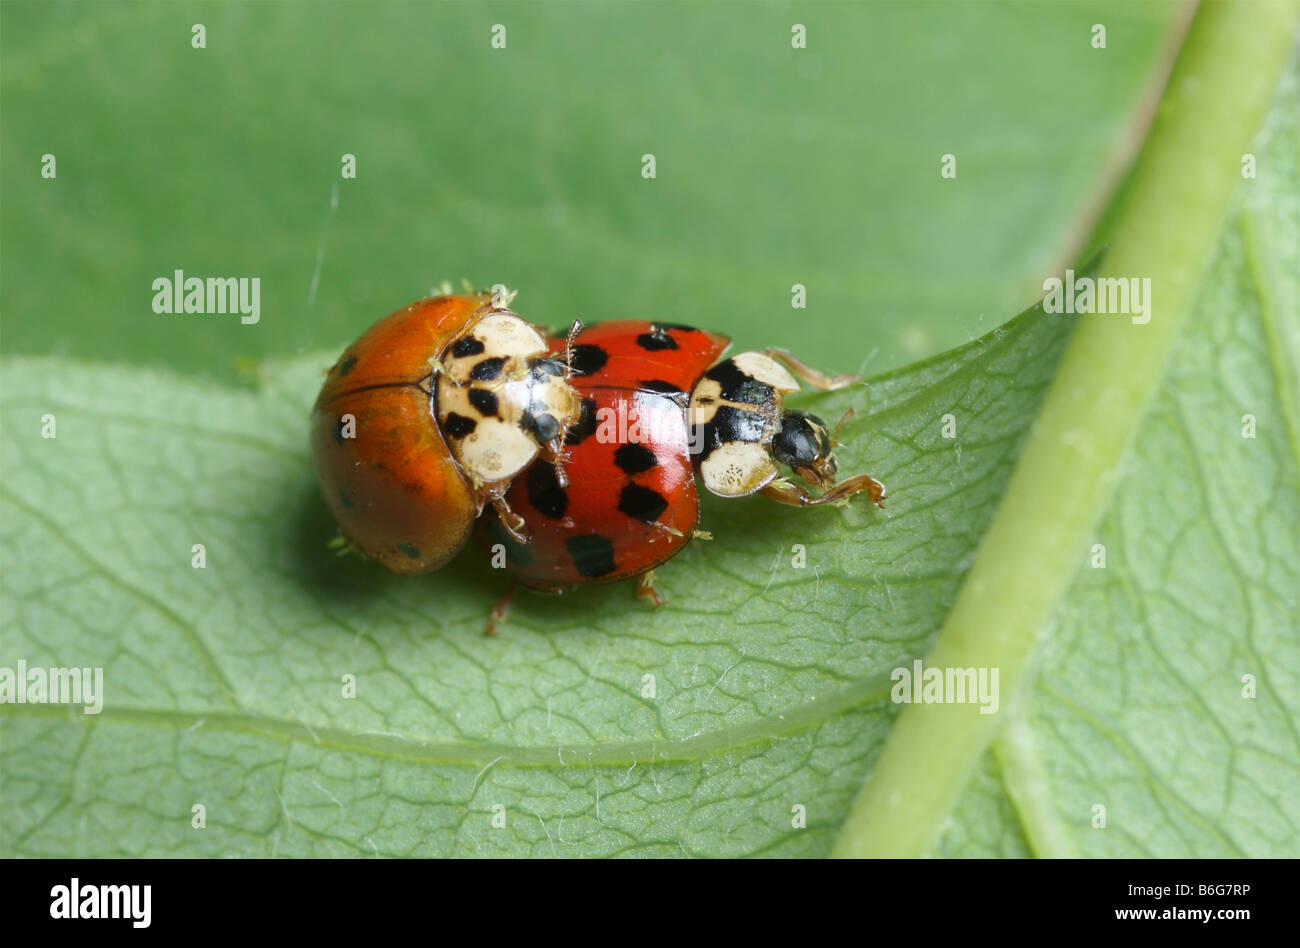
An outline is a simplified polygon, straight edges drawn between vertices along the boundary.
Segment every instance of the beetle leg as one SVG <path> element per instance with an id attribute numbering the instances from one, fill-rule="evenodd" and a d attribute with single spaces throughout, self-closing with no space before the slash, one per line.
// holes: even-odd
<path id="1" fill-rule="evenodd" d="M 818 496 L 811 495 L 802 487 L 786 479 L 778 479 L 761 489 L 760 493 L 769 498 L 783 504 L 799 507 L 816 506 L 835 503 L 846 499 L 854 494 L 865 491 L 873 502 L 883 509 L 885 496 L 884 484 L 869 476 L 864 474 L 849 478 L 834 485 Z"/>
<path id="2" fill-rule="evenodd" d="M 430 368 L 430 373 L 419 380 L 415 383 L 418 388 L 427 395 L 432 396 L 435 391 L 438 377 L 447 373 L 447 369 L 436 356 L 431 356 L 426 360 Z"/>
<path id="3" fill-rule="evenodd" d="M 653 606 L 657 608 L 663 605 L 663 600 L 654 587 L 654 570 L 652 569 L 638 576 L 636 594 L 639 599 L 648 600 Z"/>
<path id="4" fill-rule="evenodd" d="M 491 302 L 493 307 L 502 310 L 508 310 L 513 300 L 518 294 L 518 290 L 512 291 L 503 284 L 495 284 L 491 289 Z"/>
<path id="5" fill-rule="evenodd" d="M 515 541 L 521 544 L 526 544 L 530 541 L 525 529 L 526 521 L 522 516 L 515 513 L 510 507 L 503 494 L 495 494 L 489 499 L 494 508 L 503 527 Z"/>
<path id="6" fill-rule="evenodd" d="M 518 588 L 518 581 L 512 581 L 507 590 L 493 605 L 490 611 L 485 634 L 489 636 L 496 636 L 496 624 L 506 617 L 513 598 Z"/>
<path id="7" fill-rule="evenodd" d="M 656 521 L 651 524 L 651 526 L 671 536 L 679 538 L 685 536 L 682 532 L 668 524 Z"/>
<path id="8" fill-rule="evenodd" d="M 764 355 L 781 361 L 799 379 L 820 390 L 835 390 L 847 387 L 858 381 L 858 376 L 845 374 L 833 376 L 828 376 L 812 368 L 786 350 L 774 347 L 763 350 Z"/>

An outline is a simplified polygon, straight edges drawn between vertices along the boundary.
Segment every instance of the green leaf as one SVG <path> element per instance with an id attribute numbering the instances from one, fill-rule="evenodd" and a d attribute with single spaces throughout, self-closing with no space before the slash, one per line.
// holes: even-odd
<path id="1" fill-rule="evenodd" d="M 427 578 L 403 579 L 326 549 L 333 529 L 316 493 L 302 432 L 328 354 L 267 366 L 257 393 L 242 393 L 165 374 L 44 359 L 8 359 L 3 433 L 13 459 L 2 490 L 3 664 L 104 666 L 105 705 L 97 717 L 54 705 L 0 705 L 5 853 L 45 854 L 622 853 L 822 853 L 890 720 L 882 672 L 922 651 L 984 526 L 1066 333 L 1066 322 L 1031 314 L 978 342 L 862 388 L 808 401 L 831 418 L 853 405 L 861 415 L 845 426 L 844 470 L 871 469 L 893 486 L 890 507 L 795 511 L 758 500 L 707 503 L 704 525 L 717 539 L 696 542 L 657 575 L 668 605 L 651 612 L 624 585 L 585 589 L 562 598 L 521 595 L 496 639 L 483 637 L 487 609 L 506 584 L 474 550 Z M 957 444 L 940 437 L 940 415 L 957 411 L 969 428 Z M 189 827 L 194 803 L 207 807 L 208 829 Z M 795 804 L 807 807 L 808 829 L 790 828 Z M 489 826 L 494 804 L 506 806 L 506 830 Z M 206 545 L 206 569 L 190 565 L 194 543 Z M 57 438 L 41 438 L 43 415 L 56 416 Z M 792 567 L 794 543 L 806 547 L 806 568 Z M 347 674 L 357 676 L 356 699 L 341 697 Z M 652 674 L 655 698 L 642 695 Z"/>
<path id="2" fill-rule="evenodd" d="M 403 580 L 326 548 L 333 530 L 315 492 L 305 447 L 306 413 L 334 352 L 264 363 L 254 391 L 238 391 L 164 371 L 87 363 L 74 358 L 5 357 L 0 433 L 6 448 L 0 494 L 0 666 L 103 666 L 103 713 L 56 705 L 0 704 L 0 855 L 825 855 L 891 733 L 890 670 L 925 655 L 959 594 L 1070 336 L 1071 321 L 1032 310 L 976 342 L 843 392 L 802 401 L 831 419 L 853 406 L 840 467 L 879 475 L 891 489 L 888 509 L 785 510 L 759 500 L 706 503 L 703 524 L 717 539 L 693 544 L 657 574 L 668 605 L 651 613 L 623 587 L 590 588 L 558 599 L 520 596 L 496 640 L 481 636 L 487 609 L 506 585 L 474 551 L 430 577 Z M 1109 549 L 1107 570 L 1084 571 L 1063 600 L 1032 690 L 1003 699 L 1007 731 L 975 771 L 934 850 L 954 854 L 1295 854 L 1298 500 L 1295 341 L 1298 258 L 1295 73 L 1277 105 L 1240 230 L 1228 233 L 1097 536 Z M 1092 804 L 1109 806 L 1108 830 L 1090 829 Z M 1241 414 L 1259 419 L 1257 439 L 1240 438 Z M 1256 699 L 1239 697 L 1244 672 L 1260 680 Z M 190 566 L 194 543 L 206 545 L 206 569 Z M 42 438 L 43 415 L 56 416 L 57 438 Z M 943 415 L 956 417 L 958 438 L 942 437 Z M 356 675 L 356 698 L 343 698 L 343 675 Z M 794 543 L 806 547 L 806 568 L 792 566 Z M 194 805 L 206 808 L 206 829 L 191 826 Z"/>

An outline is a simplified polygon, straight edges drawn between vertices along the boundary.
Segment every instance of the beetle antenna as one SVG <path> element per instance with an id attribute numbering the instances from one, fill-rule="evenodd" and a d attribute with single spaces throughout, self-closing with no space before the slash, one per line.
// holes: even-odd
<path id="1" fill-rule="evenodd" d="M 583 323 L 579 319 L 575 319 L 573 322 L 566 335 L 565 350 L 565 358 L 566 370 L 565 377 L 566 381 L 570 380 L 572 376 L 572 351 L 574 340 L 581 331 L 583 327 Z"/>
<path id="2" fill-rule="evenodd" d="M 837 422 L 832 434 L 832 443 L 837 446 L 840 445 L 839 434 L 841 428 L 845 422 L 855 416 L 855 410 L 850 406 L 844 413 Z"/>

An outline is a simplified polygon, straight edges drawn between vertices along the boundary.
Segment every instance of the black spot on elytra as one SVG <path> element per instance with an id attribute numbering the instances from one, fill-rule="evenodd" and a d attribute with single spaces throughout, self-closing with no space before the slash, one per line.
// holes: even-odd
<path id="1" fill-rule="evenodd" d="M 566 445 L 571 446 L 577 445 L 595 432 L 597 427 L 596 410 L 597 406 L 594 399 L 582 399 L 581 412 L 578 421 L 568 430 L 565 440 Z"/>
<path id="2" fill-rule="evenodd" d="M 469 375 L 472 380 L 479 381 L 492 381 L 500 376 L 506 358 L 495 357 L 482 360 L 474 366 Z"/>
<path id="3" fill-rule="evenodd" d="M 643 380 L 638 384 L 641 389 L 667 395 L 671 397 L 677 397 L 685 394 L 679 387 L 669 382 L 662 380 L 651 379 L 649 380 Z"/>
<path id="4" fill-rule="evenodd" d="M 595 578 L 607 575 L 615 571 L 614 554 L 613 545 L 609 539 L 598 534 L 584 534 L 571 537 L 566 540 L 566 548 L 573 560 L 579 574 L 591 578 Z"/>
<path id="5" fill-rule="evenodd" d="M 333 439 L 337 445 L 342 446 L 345 439 L 343 434 L 344 422 L 341 416 L 332 431 Z"/>
<path id="6" fill-rule="evenodd" d="M 453 346 L 452 351 L 453 356 L 457 358 L 462 358 L 480 354 L 485 350 L 485 346 L 483 342 L 473 337 L 467 337 L 457 341 Z"/>
<path id="7" fill-rule="evenodd" d="M 473 419 L 454 413 L 449 414 L 444 423 L 445 431 L 452 437 L 458 439 L 463 438 L 474 432 L 478 423 Z"/>
<path id="8" fill-rule="evenodd" d="M 640 444 L 630 443 L 620 446 L 614 453 L 615 464 L 623 471 L 628 474 L 639 474 L 657 465 L 657 459 L 653 451 Z"/>
<path id="9" fill-rule="evenodd" d="M 494 393 L 485 389 L 471 388 L 468 397 L 471 405 L 485 417 L 495 417 L 498 412 L 499 405 L 497 397 Z"/>
<path id="10" fill-rule="evenodd" d="M 667 333 L 663 327 L 653 323 L 651 331 L 637 336 L 636 342 L 640 347 L 649 351 L 674 350 L 678 349 L 677 343 Z"/>
<path id="11" fill-rule="evenodd" d="M 530 503 L 542 514 L 552 519 L 562 519 L 567 508 L 569 498 L 565 490 L 560 485 L 556 476 L 554 465 L 543 461 L 539 461 L 530 466 L 526 478 L 526 486 Z"/>
<path id="12" fill-rule="evenodd" d="M 721 388 L 721 396 L 724 400 L 753 405 L 766 405 L 774 400 L 775 394 L 772 387 L 755 379 L 740 369 L 733 360 L 729 359 L 711 368 L 705 373 L 705 377 L 717 381 Z"/>
<path id="13" fill-rule="evenodd" d="M 400 552 L 412 559 L 420 559 L 420 553 L 418 549 L 409 543 L 400 543 L 397 548 Z"/>
<path id="14" fill-rule="evenodd" d="M 629 484 L 622 489 L 618 507 L 619 511 L 634 519 L 647 523 L 654 523 L 668 506 L 668 500 L 656 491 L 636 484 Z"/>
<path id="15" fill-rule="evenodd" d="M 485 515 L 484 530 L 492 544 L 501 544 L 505 551 L 507 564 L 526 568 L 531 562 L 531 553 L 528 546 L 520 543 L 513 538 L 501 523 L 494 510 L 489 512 Z"/>
<path id="16" fill-rule="evenodd" d="M 357 363 L 357 359 L 354 355 L 349 355 L 340 361 L 337 367 L 337 375 L 341 378 L 349 374 Z"/>
<path id="17" fill-rule="evenodd" d="M 592 344 L 580 344 L 572 347 L 570 351 L 569 364 L 574 373 L 581 375 L 590 375 L 600 371 L 606 364 L 608 360 L 608 352 L 598 345 Z"/>
<path id="18" fill-rule="evenodd" d="M 352 496 L 347 490 L 341 490 L 339 496 L 340 502 L 343 508 L 347 510 L 355 509 L 356 505 Z"/>

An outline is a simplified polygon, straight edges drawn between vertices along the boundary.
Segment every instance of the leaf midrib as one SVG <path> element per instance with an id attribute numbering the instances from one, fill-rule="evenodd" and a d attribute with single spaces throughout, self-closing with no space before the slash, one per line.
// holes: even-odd
<path id="1" fill-rule="evenodd" d="M 152 727 L 177 732 L 200 728 L 253 735 L 290 744 L 300 743 L 331 750 L 432 765 L 479 766 L 500 764 L 508 767 L 537 768 L 583 764 L 590 766 L 634 766 L 639 763 L 698 761 L 717 754 L 776 740 L 829 722 L 846 711 L 887 701 L 892 684 L 886 671 L 809 702 L 735 726 L 680 739 L 523 746 L 495 743 L 421 742 L 395 734 L 368 730 L 352 731 L 252 713 L 187 711 L 160 709 L 105 707 L 97 714 L 69 714 L 67 707 L 44 704 L 0 704 L 0 718 L 84 719 L 91 725 L 103 723 Z"/>

